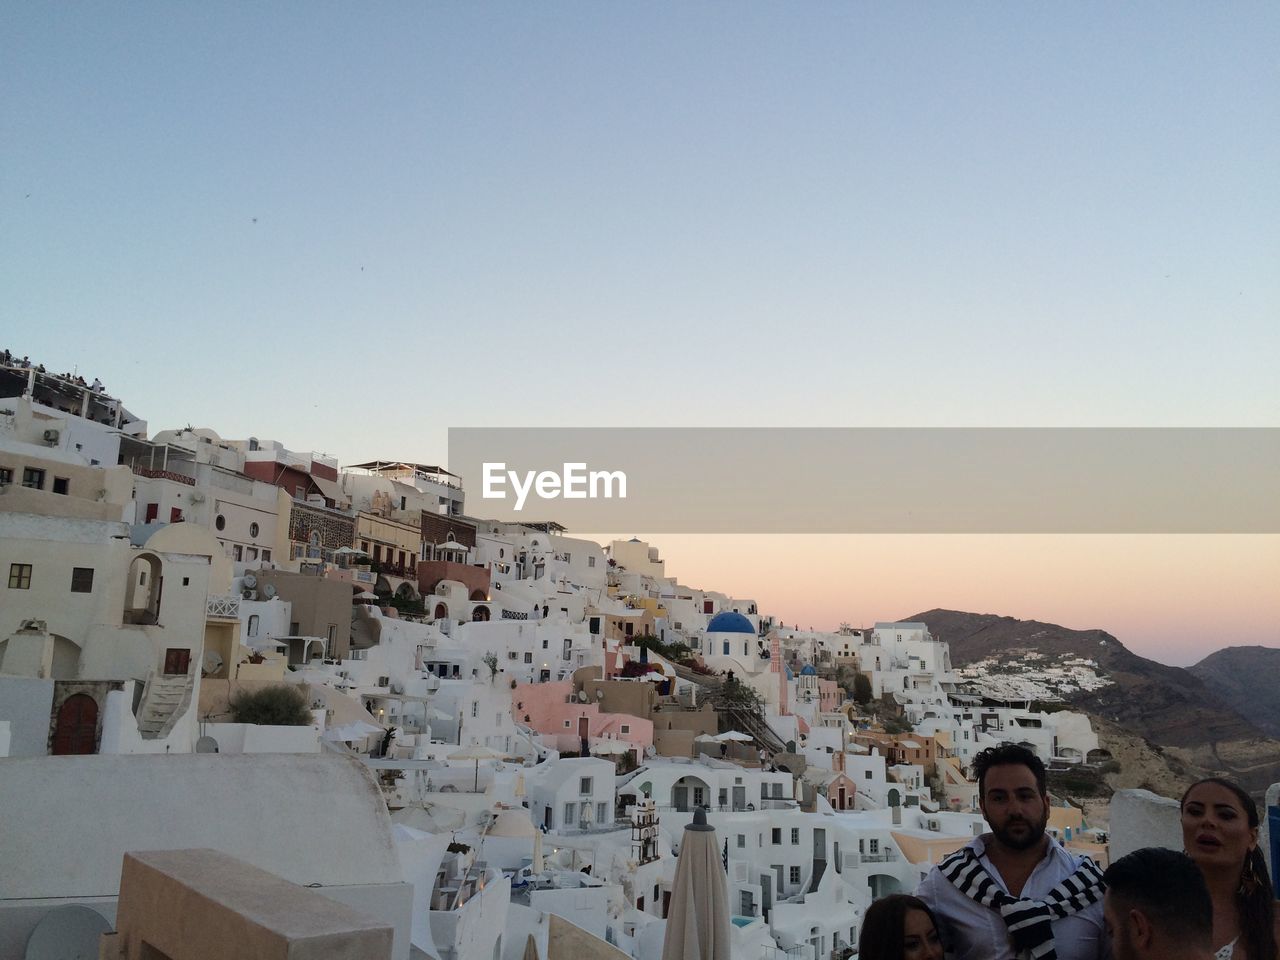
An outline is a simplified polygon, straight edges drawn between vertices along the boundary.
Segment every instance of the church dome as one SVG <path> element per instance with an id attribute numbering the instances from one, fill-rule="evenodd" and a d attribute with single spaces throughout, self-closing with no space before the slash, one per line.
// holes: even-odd
<path id="1" fill-rule="evenodd" d="M 755 635 L 756 631 L 750 620 L 742 614 L 730 611 L 723 611 L 713 616 L 706 628 L 706 633 L 743 633 Z"/>

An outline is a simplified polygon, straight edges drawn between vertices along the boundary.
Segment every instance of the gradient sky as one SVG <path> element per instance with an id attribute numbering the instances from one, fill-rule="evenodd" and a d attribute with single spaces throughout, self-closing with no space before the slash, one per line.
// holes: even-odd
<path id="1" fill-rule="evenodd" d="M 0 11 L 0 345 L 101 379 L 157 429 L 187 422 L 328 451 L 347 463 L 376 456 L 440 461 L 449 425 L 1280 426 L 1280 96 L 1280 7 L 1274 3 L 1000 4 L 164 4 L 7 4 Z M 858 538 L 817 538 L 744 557 L 730 538 L 665 549 L 675 569 L 814 625 L 896 616 L 938 604 L 1102 627 L 1161 659 L 1196 659 L 1197 644 L 1280 643 L 1278 538 L 1117 540 L 1110 548 L 952 540 L 917 554 L 905 537 L 868 576 Z M 749 588 L 787 580 L 793 554 L 812 555 L 835 596 Z"/>

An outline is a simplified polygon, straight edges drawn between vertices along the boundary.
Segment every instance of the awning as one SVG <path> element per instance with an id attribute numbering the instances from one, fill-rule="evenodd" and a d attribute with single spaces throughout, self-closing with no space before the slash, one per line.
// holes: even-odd
<path id="1" fill-rule="evenodd" d="M 339 504 L 349 502 L 349 498 L 342 489 L 340 484 L 334 481 L 312 475 L 311 480 L 320 491 L 326 499 L 333 500 L 335 504 Z"/>

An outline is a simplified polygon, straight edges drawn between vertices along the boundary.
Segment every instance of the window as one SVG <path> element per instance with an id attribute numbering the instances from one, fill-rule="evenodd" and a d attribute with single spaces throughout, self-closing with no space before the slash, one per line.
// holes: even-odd
<path id="1" fill-rule="evenodd" d="M 580 778 L 580 786 L 579 793 L 582 795 L 589 795 L 592 791 L 592 778 L 588 777 Z"/>
<path id="2" fill-rule="evenodd" d="M 254 614 L 249 616 L 247 628 L 247 636 L 252 637 L 256 637 L 258 634 L 260 620 L 259 615 Z"/>
<path id="3" fill-rule="evenodd" d="M 564 562 L 568 563 L 571 562 L 571 555 L 569 552 L 565 552 L 563 555 Z"/>
<path id="4" fill-rule="evenodd" d="M 215 518 L 215 528 L 219 531 L 224 531 L 226 524 L 225 517 L 219 513 Z"/>
<path id="5" fill-rule="evenodd" d="M 69 478 L 54 477 L 52 491 L 54 494 L 67 495 L 69 488 Z"/>
<path id="6" fill-rule="evenodd" d="M 271 559 L 271 549 L 263 549 L 261 552 L 261 560 L 268 563 Z"/>
<path id="7" fill-rule="evenodd" d="M 74 567 L 72 571 L 71 586 L 71 592 L 80 593 L 88 593 L 92 592 L 94 569 L 92 568 Z"/>
<path id="8" fill-rule="evenodd" d="M 576 809 L 576 803 L 566 803 L 564 806 L 564 812 L 563 825 L 566 826 L 570 825 L 574 820 Z"/>
<path id="9" fill-rule="evenodd" d="M 22 486 L 27 488 L 36 489 L 43 489 L 45 474 L 44 469 L 30 468 L 24 468 Z"/>
<path id="10" fill-rule="evenodd" d="M 781 828 L 772 828 L 771 833 L 771 842 L 775 845 L 780 845 L 782 842 L 782 833 Z"/>
<path id="11" fill-rule="evenodd" d="M 13 476 L 12 469 L 8 468 L 0 467 L 0 487 L 11 485 Z"/>
<path id="12" fill-rule="evenodd" d="M 300 631 L 300 624 L 296 621 L 292 621 L 290 624 L 290 635 L 295 636 L 299 635 Z"/>
<path id="13" fill-rule="evenodd" d="M 800 842 L 800 832 L 799 828 L 792 828 L 790 837 L 792 845 L 798 845 Z"/>
<path id="14" fill-rule="evenodd" d="M 563 721 L 564 728 L 566 728 L 566 729 L 571 727 L 571 721 L 567 719 Z"/>
<path id="15" fill-rule="evenodd" d="M 864 775 L 865 779 L 869 780 L 873 779 L 873 773 L 871 770 L 867 770 Z"/>
<path id="16" fill-rule="evenodd" d="M 625 735 L 629 733 L 630 729 L 628 724 L 620 724 L 620 733 Z"/>
<path id="17" fill-rule="evenodd" d="M 736 846 L 740 849 L 744 849 L 746 845 L 746 839 L 744 834 L 738 834 L 736 838 Z"/>
<path id="18" fill-rule="evenodd" d="M 532 664 L 532 653 L 526 651 L 523 656 L 523 662 L 527 664 Z"/>
<path id="19" fill-rule="evenodd" d="M 233 545 L 233 559 L 240 562 L 243 558 L 243 548 L 240 544 Z"/>
<path id="20" fill-rule="evenodd" d="M 258 558 L 258 549 L 254 547 L 248 547 L 246 553 L 247 559 L 252 562 Z"/>
<path id="21" fill-rule="evenodd" d="M 693 802 L 695 806 L 703 806 L 705 802 L 705 792 L 703 787 L 695 787 L 693 790 Z"/>
<path id="22" fill-rule="evenodd" d="M 30 589 L 32 570 L 32 565 L 14 563 L 10 565 L 9 581 L 8 585 L 10 589 Z"/>
<path id="23" fill-rule="evenodd" d="M 478 717 L 478 701 L 473 701 L 471 705 L 471 714 L 472 718 Z"/>
<path id="24" fill-rule="evenodd" d="M 250 536 L 256 538 L 259 534 L 259 524 L 256 522 L 251 522 L 249 529 Z"/>
<path id="25" fill-rule="evenodd" d="M 542 642 L 542 649 L 545 649 L 544 650 L 549 648 L 549 642 L 546 638 Z"/>
<path id="26" fill-rule="evenodd" d="M 607 803 L 603 802 L 597 803 L 597 823 L 601 824 L 605 823 L 608 812 L 607 807 Z"/>
<path id="27" fill-rule="evenodd" d="M 791 866 L 789 869 L 789 879 L 791 884 L 795 885 L 800 883 L 801 877 L 801 868 L 798 866 Z"/>
<path id="28" fill-rule="evenodd" d="M 879 853 L 879 839 L 870 839 L 868 843 L 868 853 L 874 855 Z"/>
<path id="29" fill-rule="evenodd" d="M 594 568 L 596 564 L 596 558 L 593 556 L 588 556 L 588 568 Z"/>

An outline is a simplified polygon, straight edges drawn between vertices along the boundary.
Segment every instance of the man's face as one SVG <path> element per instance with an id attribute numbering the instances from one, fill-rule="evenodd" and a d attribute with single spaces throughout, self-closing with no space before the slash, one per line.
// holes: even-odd
<path id="1" fill-rule="evenodd" d="M 1026 766 L 1019 764 L 1006 764 L 989 768 L 986 773 L 980 807 L 997 841 L 1011 850 L 1027 850 L 1039 844 L 1044 835 L 1048 817 L 1048 798 L 1040 793 L 1033 772 Z"/>
<path id="2" fill-rule="evenodd" d="M 1113 960 L 1137 960 L 1137 953 L 1128 928 L 1123 910 L 1119 910 L 1112 896 L 1108 893 L 1104 898 L 1104 917 L 1106 932 L 1110 942 Z"/>

